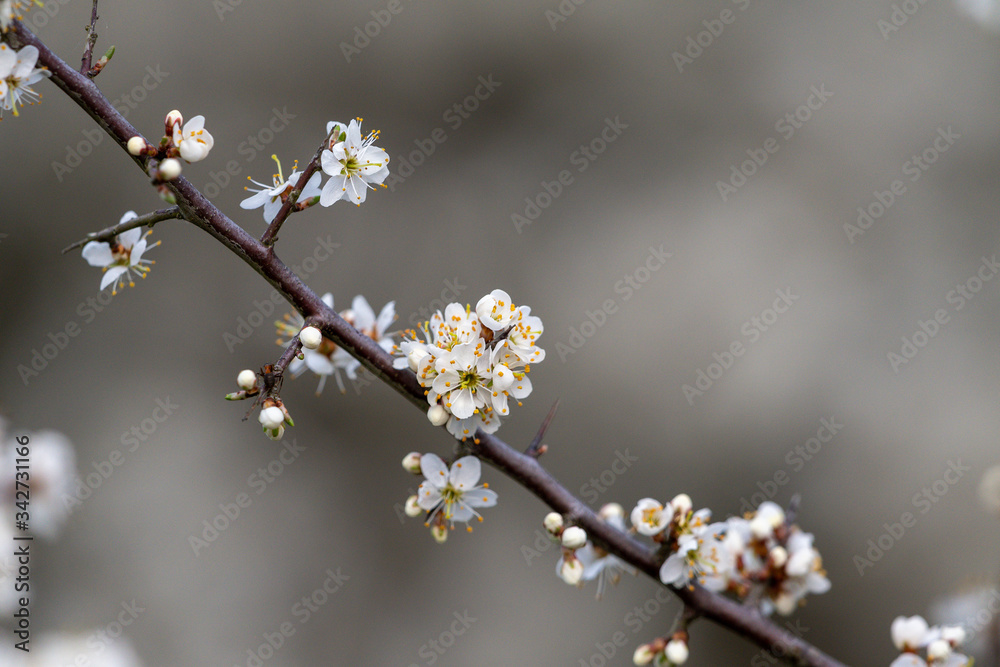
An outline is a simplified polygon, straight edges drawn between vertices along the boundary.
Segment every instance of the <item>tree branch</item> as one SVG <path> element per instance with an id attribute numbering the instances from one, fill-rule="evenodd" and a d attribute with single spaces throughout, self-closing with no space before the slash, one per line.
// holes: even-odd
<path id="1" fill-rule="evenodd" d="M 253 238 L 220 211 L 184 178 L 169 182 L 182 217 L 216 238 L 278 290 L 298 312 L 349 353 L 423 412 L 428 408 L 425 392 L 410 369 L 394 369 L 392 357 L 381 349 L 374 340 L 356 330 L 331 309 L 278 258 L 271 247 Z M 469 446 L 472 451 L 523 486 L 556 511 L 566 515 L 585 529 L 593 542 L 637 568 L 659 583 L 659 564 L 655 551 L 600 520 L 593 511 L 557 481 L 533 456 L 516 451 L 497 437 L 477 431 L 477 443 Z M 814 667 L 844 667 L 840 663 L 802 639 L 772 623 L 757 610 L 695 586 L 681 589 L 670 588 L 688 606 L 704 616 L 766 648 L 779 647 L 785 657 Z M 13 29 L 4 37 L 19 45 L 35 45 L 39 50 L 39 62 L 50 70 L 52 81 L 92 117 L 124 149 L 129 138 L 139 134 L 113 107 L 91 80 L 70 67 L 19 22 L 14 22 Z M 145 158 L 131 157 L 145 171 Z"/>
<path id="2" fill-rule="evenodd" d="M 156 223 L 170 219 L 178 219 L 182 218 L 178 206 L 174 206 L 167 209 L 160 209 L 107 228 L 98 232 L 92 232 L 83 239 L 77 241 L 63 249 L 60 253 L 64 254 L 72 250 L 83 246 L 90 241 L 109 241 L 122 232 L 138 227 L 145 226 L 153 227 Z"/>

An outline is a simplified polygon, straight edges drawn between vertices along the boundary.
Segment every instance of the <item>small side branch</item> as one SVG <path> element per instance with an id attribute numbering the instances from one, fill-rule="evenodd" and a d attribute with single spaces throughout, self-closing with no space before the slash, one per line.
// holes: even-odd
<path id="1" fill-rule="evenodd" d="M 87 76 L 92 67 L 92 60 L 93 50 L 97 40 L 98 36 L 95 30 L 96 23 L 99 17 L 97 12 L 98 6 L 98 0 L 93 0 L 92 12 L 90 24 L 87 30 L 88 36 L 85 49 L 82 58 L 80 73 Z"/>
<path id="2" fill-rule="evenodd" d="M 156 223 L 170 219 L 183 219 L 178 206 L 174 206 L 167 209 L 161 209 L 132 219 L 97 232 L 90 233 L 85 238 L 75 242 L 62 250 L 62 254 L 83 246 L 87 243 L 93 241 L 109 241 L 119 234 L 134 228 L 145 226 L 153 227 Z"/>

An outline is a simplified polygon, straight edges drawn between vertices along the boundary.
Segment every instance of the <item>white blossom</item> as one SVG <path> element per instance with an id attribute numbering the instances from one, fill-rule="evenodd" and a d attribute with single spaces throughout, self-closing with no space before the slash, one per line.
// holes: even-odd
<path id="1" fill-rule="evenodd" d="M 15 117 L 19 115 L 18 106 L 35 103 L 41 96 L 31 88 L 31 85 L 50 75 L 48 69 L 35 67 L 39 54 L 38 49 L 32 45 L 25 46 L 17 52 L 5 43 L 0 43 L 0 118 L 3 110 L 12 111 Z"/>
<path id="2" fill-rule="evenodd" d="M 173 124 L 173 143 L 179 149 L 181 157 L 189 163 L 200 161 L 206 157 L 214 145 L 214 140 L 211 134 L 204 129 L 205 119 L 203 115 L 197 115 L 186 122 L 181 130 L 179 123 Z"/>
<path id="3" fill-rule="evenodd" d="M 388 167 L 389 157 L 384 150 L 373 145 L 378 138 L 378 132 L 374 131 L 363 137 L 360 128 L 361 119 L 355 119 L 348 124 L 341 141 L 337 142 L 328 150 L 324 150 L 321 155 L 322 170 L 331 177 L 322 189 L 320 202 L 321 206 L 329 206 L 342 199 L 359 205 L 365 201 L 368 189 L 383 182 L 389 173 Z"/>
<path id="4" fill-rule="evenodd" d="M 132 272 L 143 279 L 151 268 L 145 265 L 155 263 L 142 257 L 147 250 L 159 245 L 159 241 L 148 247 L 145 236 L 150 235 L 152 229 L 144 235 L 140 228 L 133 228 L 116 236 L 111 243 L 94 241 L 89 242 L 82 248 L 82 256 L 90 265 L 102 267 L 105 272 L 100 285 L 101 291 L 109 285 L 114 285 L 112 292 L 116 294 L 118 288 L 123 287 L 125 278 L 129 278 L 129 287 L 135 286 L 130 276 Z M 127 211 L 118 224 L 122 224 L 139 216 L 133 211 Z"/>
<path id="5" fill-rule="evenodd" d="M 421 470 L 426 480 L 418 487 L 418 504 L 424 510 L 430 513 L 428 524 L 440 514 L 441 519 L 453 525 L 456 522 L 468 522 L 474 517 L 482 521 L 482 517 L 475 509 L 495 506 L 497 502 L 497 494 L 484 486 L 477 486 L 481 475 L 481 464 L 478 458 L 471 456 L 462 457 L 453 463 L 450 469 L 437 455 L 430 453 L 421 456 Z"/>

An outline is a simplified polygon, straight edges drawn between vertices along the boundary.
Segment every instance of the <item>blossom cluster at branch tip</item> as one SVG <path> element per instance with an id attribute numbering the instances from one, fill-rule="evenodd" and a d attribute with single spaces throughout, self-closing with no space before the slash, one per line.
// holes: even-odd
<path id="1" fill-rule="evenodd" d="M 99 289 L 104 290 L 108 285 L 113 285 L 112 292 L 115 296 L 117 289 L 122 288 L 127 278 L 130 288 L 134 286 L 131 274 L 144 278 L 150 270 L 149 265 L 156 262 L 143 258 L 144 253 L 150 249 L 159 245 L 160 241 L 148 246 L 146 238 L 153 230 L 149 230 L 144 235 L 140 227 L 136 227 L 115 236 L 110 243 L 101 241 L 90 241 L 82 248 L 82 256 L 92 266 L 100 267 L 105 271 Z M 133 211 L 127 211 L 119 221 L 120 225 L 139 216 Z"/>
<path id="2" fill-rule="evenodd" d="M 283 346 L 288 346 L 297 334 L 304 347 L 299 356 L 292 360 L 288 368 L 294 378 L 309 370 L 321 377 L 316 394 L 321 393 L 329 376 L 334 376 L 342 394 L 346 390 L 341 374 L 342 370 L 350 380 L 355 380 L 361 364 L 345 350 L 326 337 L 314 327 L 304 327 L 304 319 L 297 314 L 284 314 L 283 319 L 275 322 L 279 337 L 277 343 Z M 396 318 L 394 300 L 387 303 L 377 316 L 365 298 L 360 295 L 354 297 L 350 308 L 340 312 L 340 316 L 360 332 L 372 339 L 387 353 L 394 349 L 393 335 L 386 330 Z M 331 310 L 334 306 L 333 293 L 325 293 L 321 299 Z M 314 334 L 319 334 L 319 340 L 315 347 L 309 347 L 316 342 Z M 315 333 L 306 331 L 311 328 Z"/>
<path id="3" fill-rule="evenodd" d="M 544 518 L 543 525 L 553 539 L 559 541 L 562 548 L 562 555 L 556 566 L 556 574 L 568 585 L 579 585 L 584 581 L 597 581 L 597 598 L 601 597 L 606 589 L 608 583 L 617 583 L 624 571 L 634 575 L 636 570 L 617 557 L 592 543 L 584 529 L 573 525 L 567 526 L 564 517 L 553 511 Z M 607 524 L 624 533 L 626 529 L 624 509 L 618 503 L 610 503 L 603 506 L 598 513 L 598 517 Z"/>
<path id="4" fill-rule="evenodd" d="M 500 427 L 500 418 L 510 413 L 509 398 L 519 402 L 531 393 L 532 385 L 528 375 L 532 365 L 545 359 L 545 351 L 535 345 L 544 328 L 541 319 L 532 315 L 529 306 L 515 306 L 507 292 L 497 289 L 480 299 L 475 309 L 453 302 L 416 328 L 404 331 L 401 342 L 394 347 L 394 368 L 410 368 L 426 391 L 429 406 L 428 419 L 435 425 L 445 424 L 451 434 L 462 441 L 474 436 L 477 428 L 492 434 Z"/>
<path id="5" fill-rule="evenodd" d="M 967 667 L 972 665 L 972 660 L 957 650 L 964 642 L 966 638 L 965 630 L 960 626 L 938 626 L 930 627 L 921 616 L 904 617 L 899 615 L 891 624 L 891 635 L 893 643 L 902 654 L 893 661 L 890 667 Z"/>
<path id="6" fill-rule="evenodd" d="M 39 54 L 38 48 L 30 44 L 17 51 L 5 43 L 0 43 L 0 120 L 4 110 L 13 112 L 14 117 L 19 116 L 18 106 L 34 104 L 42 96 L 32 89 L 31 85 L 52 74 L 44 67 L 35 67 Z M 15 10 L 0 7 L 0 24 L 5 16 L 8 20 Z"/>
<path id="7" fill-rule="evenodd" d="M 723 522 L 709 523 L 712 513 L 706 508 L 694 512 L 690 496 L 680 494 L 665 506 L 650 498 L 641 499 L 632 511 L 631 520 L 636 531 L 667 547 L 669 554 L 660 568 L 660 581 L 678 588 L 698 584 L 712 591 L 733 593 L 740 599 L 759 599 L 762 611 L 767 615 L 776 610 L 781 615 L 791 614 L 809 593 L 825 593 L 830 587 L 819 553 L 813 546 L 813 536 L 788 522 L 783 509 L 769 500 L 745 517 L 732 517 Z"/>
<path id="8" fill-rule="evenodd" d="M 467 523 L 475 518 L 482 523 L 483 518 L 476 509 L 495 506 L 497 502 L 497 494 L 488 488 L 488 484 L 478 485 L 481 474 L 481 463 L 477 457 L 465 456 L 458 459 L 449 467 L 440 457 L 431 453 L 421 454 L 413 451 L 403 459 L 402 466 L 408 472 L 423 476 L 424 480 L 418 488 L 417 494 L 409 497 L 405 505 L 405 513 L 412 518 L 425 514 L 425 526 L 431 528 L 432 535 L 439 544 L 447 540 L 448 529 L 454 529 L 454 522 Z M 472 527 L 467 525 L 467 530 L 471 533 Z"/>

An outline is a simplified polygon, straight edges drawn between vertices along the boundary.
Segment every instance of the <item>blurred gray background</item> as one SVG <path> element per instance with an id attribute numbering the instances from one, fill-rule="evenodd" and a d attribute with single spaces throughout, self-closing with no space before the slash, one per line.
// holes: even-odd
<path id="1" fill-rule="evenodd" d="M 892 3 L 699 2 L 562 4 L 544 3 L 403 2 L 349 62 L 342 49 L 389 3 L 223 2 L 100 3 L 98 54 L 114 43 L 118 53 L 97 82 L 148 138 L 157 139 L 167 111 L 205 115 L 216 145 L 209 158 L 183 172 L 239 224 L 258 236 L 265 228 L 260 212 L 239 210 L 246 176 L 268 181 L 276 152 L 285 166 L 311 158 L 328 121 L 362 116 L 394 159 L 393 170 L 439 127 L 448 138 L 392 191 L 380 190 L 358 209 L 345 203 L 295 216 L 283 230 L 277 254 L 296 266 L 327 238 L 341 246 L 307 278 L 316 292 L 332 291 L 340 308 L 362 292 L 376 309 L 394 298 L 402 326 L 457 280 L 464 304 L 500 286 L 543 318 L 548 359 L 533 369 L 534 393 L 499 432 L 511 444 L 526 444 L 555 399 L 562 400 L 543 461 L 569 488 L 600 504 L 687 493 L 722 519 L 763 488 L 782 504 L 801 492 L 800 524 L 813 533 L 834 587 L 794 616 L 808 640 L 850 664 L 887 664 L 894 656 L 888 625 L 899 614 L 927 614 L 935 599 L 996 580 L 998 527 L 975 500 L 981 472 L 999 461 L 1000 281 L 989 281 L 960 309 L 951 293 L 997 252 L 1000 41 L 948 2 L 924 3 L 898 30 L 882 35 Z M 285 437 L 306 449 L 258 494 L 249 478 L 281 452 L 242 416 L 249 405 L 223 402 L 239 370 L 276 360 L 272 314 L 231 352 L 225 340 L 271 291 L 260 278 L 209 236 L 179 221 L 157 226 L 153 273 L 88 320 L 86 300 L 96 296 L 101 273 L 61 247 L 134 211 L 163 207 L 141 172 L 107 138 L 93 146 L 93 122 L 50 83 L 40 83 L 44 102 L 0 123 L 0 233 L 2 410 L 16 431 L 55 427 L 74 440 L 82 476 L 122 446 L 122 434 L 152 416 L 158 398 L 180 405 L 73 514 L 59 539 L 36 558 L 35 628 L 88 633 L 115 620 L 121 603 L 135 600 L 147 609 L 126 632 L 146 665 L 238 665 L 286 620 L 297 628 L 267 665 L 601 665 L 600 645 L 622 630 L 628 640 L 606 664 L 629 665 L 635 645 L 667 632 L 679 607 L 672 601 L 639 627 L 626 614 L 655 595 L 654 582 L 628 577 L 599 602 L 555 578 L 556 549 L 526 559 L 547 508 L 494 470 L 483 474 L 502 501 L 470 535 L 457 530 L 443 547 L 396 508 L 419 482 L 398 465 L 409 450 L 451 454 L 452 441 L 390 390 L 377 384 L 314 396 L 315 376 L 286 381 L 283 394 L 298 424 Z M 52 0 L 28 15 L 40 36 L 70 63 L 79 63 L 90 2 Z M 704 621 L 693 626 L 690 665 L 765 663 L 757 648 Z M 71 321 L 82 330 L 26 387 L 16 369 Z M 188 541 L 242 491 L 253 503 L 196 557 Z M 689 401 L 682 390 L 737 340 L 746 350 L 704 394 Z M 853 244 L 844 228 L 898 179 L 906 190 Z M 917 521 L 861 576 L 854 561 L 907 510 Z M 770 138 L 777 149 L 725 202 L 716 186 Z M 912 359 L 894 370 L 888 359 L 940 308 L 948 318 Z M 529 226 L 511 221 L 565 169 L 573 179 Z M 305 621 L 292 610 L 338 569 L 350 579 Z M 574 354 L 555 351 L 609 298 L 617 308 Z M 626 301 L 620 285 L 661 245 L 673 255 Z M 457 126 L 444 115 L 489 76 L 501 85 Z M 932 503 L 913 499 L 958 460 L 971 468 Z M 616 117 L 627 127 L 581 172 L 580 153 Z M 796 455 L 826 418 L 844 425 L 809 461 Z M 958 136 L 914 182 L 912 162 L 949 129 Z M 587 486 L 626 452 L 639 460 L 601 492 Z M 754 326 L 781 289 L 799 296 L 766 330 Z M 780 121 L 810 100 L 812 86 L 833 94 L 795 128 Z M 673 54 L 687 50 L 690 38 L 708 45 L 679 72 Z M 69 173 L 56 167 L 83 143 L 88 155 Z M 447 637 L 456 613 L 475 619 L 460 636 Z M 429 640 L 454 644 L 438 654 Z M 275 108 L 295 117 L 274 122 Z"/>

